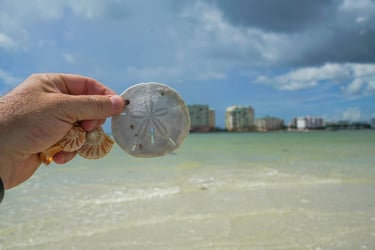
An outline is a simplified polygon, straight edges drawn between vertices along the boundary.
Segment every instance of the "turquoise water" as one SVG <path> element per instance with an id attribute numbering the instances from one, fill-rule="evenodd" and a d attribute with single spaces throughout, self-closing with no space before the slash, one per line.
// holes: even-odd
<path id="1" fill-rule="evenodd" d="M 0 249 L 156 249 L 160 250 L 199 249 L 311 249 L 315 250 L 332 249 L 375 249 L 375 131 L 342 131 L 338 132 L 207 134 L 191 134 L 179 150 L 168 156 L 150 159 L 138 159 L 125 154 L 119 147 L 115 147 L 108 156 L 100 160 L 86 160 L 78 157 L 65 166 L 41 167 L 31 180 L 20 186 L 7 192 L 5 199 L 0 206 Z"/>

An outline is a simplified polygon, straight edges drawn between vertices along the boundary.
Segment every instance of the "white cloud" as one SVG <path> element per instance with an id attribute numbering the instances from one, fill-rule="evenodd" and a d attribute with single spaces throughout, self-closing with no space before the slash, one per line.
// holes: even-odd
<path id="1" fill-rule="evenodd" d="M 74 1 L 76 0 L 72 0 L 68 1 L 65 1 L 66 3 L 72 10 L 77 16 L 83 17 L 87 19 L 91 19 L 100 18 L 106 15 L 109 8 L 119 8 L 121 5 L 121 1 L 111 0 L 113 1 L 103 0 L 98 0 L 94 1 L 88 0 Z"/>
<path id="2" fill-rule="evenodd" d="M 13 85 L 19 83 L 20 78 L 16 77 L 4 70 L 0 69 L 0 80 L 7 85 Z"/>
<path id="3" fill-rule="evenodd" d="M 319 67 L 305 67 L 294 70 L 288 73 L 275 76 L 259 76 L 256 80 L 257 83 L 269 84 L 279 89 L 286 90 L 290 90 L 290 91 L 303 89 L 310 88 L 318 86 L 321 81 L 332 81 L 336 82 L 342 79 L 346 78 L 351 74 L 345 66 L 338 64 L 328 63 Z"/>
<path id="4" fill-rule="evenodd" d="M 168 79 L 170 77 L 177 77 L 181 74 L 181 69 L 177 67 L 155 66 L 157 67 L 145 67 L 141 68 L 137 67 L 128 67 L 126 70 L 126 76 L 129 78 L 136 79 L 140 81 L 151 81 L 151 79 L 155 79 L 164 80 Z"/>
<path id="5" fill-rule="evenodd" d="M 330 83 L 343 84 L 342 91 L 349 96 L 358 95 L 367 95 L 374 94 L 375 70 L 375 64 L 358 64 L 346 63 L 342 64 L 334 63 L 327 63 L 322 66 L 312 67 L 303 67 L 284 74 L 273 76 L 262 75 L 257 77 L 256 82 L 263 84 L 268 84 L 278 89 L 291 91 L 310 88 L 317 87 L 325 83 Z"/>
<path id="6" fill-rule="evenodd" d="M 205 80 L 209 80 L 222 79 L 226 78 L 226 74 L 222 72 L 206 71 L 207 72 L 203 72 L 199 75 L 199 79 Z"/>
<path id="7" fill-rule="evenodd" d="M 20 83 L 22 79 L 13 75 L 10 73 L 4 70 L 0 69 L 0 94 L 3 94 L 4 91 L 8 91 L 10 86 L 11 87 L 12 87 Z M 4 87 L 5 84 L 5 89 Z"/>
<path id="8" fill-rule="evenodd" d="M 88 19 L 99 18 L 105 16 L 109 10 L 122 6 L 119 1 L 115 0 L 110 1 L 106 0 L 97 0 L 93 1 L 89 0 L 82 0 L 78 1 L 74 0 L 49 0 L 27 1 L 23 1 L 3 0 L 0 12 L 0 24 L 3 28 L 8 26 L 13 29 L 22 26 L 27 23 L 36 22 L 43 20 L 58 19 L 63 17 L 67 9 L 70 9 L 76 16 Z"/>
<path id="9" fill-rule="evenodd" d="M 375 10 L 375 4 L 373 1 L 369 0 L 359 0 L 361 1 L 355 0 L 344 0 L 340 6 L 339 7 L 340 10 L 345 11 L 359 11 L 364 12 Z"/>
<path id="10" fill-rule="evenodd" d="M 187 32 L 189 39 L 182 42 L 186 45 L 185 49 L 191 49 L 192 54 L 208 55 L 204 60 L 211 59 L 215 59 L 214 65 L 219 66 L 221 61 L 225 61 L 225 65 L 229 68 L 232 64 L 247 66 L 255 66 L 264 65 L 270 63 L 277 63 L 286 59 L 294 58 L 298 54 L 295 47 L 290 46 L 291 41 L 302 38 L 298 36 L 293 37 L 280 33 L 266 32 L 256 28 L 248 27 L 234 26 L 225 19 L 221 11 L 215 7 L 203 2 L 197 2 L 181 14 L 183 21 L 181 24 L 183 28 L 183 32 Z M 180 35 L 181 27 L 179 24 L 177 33 Z"/>
<path id="11" fill-rule="evenodd" d="M 373 79 L 369 81 L 367 85 L 367 91 L 371 93 L 374 93 L 375 95 L 375 79 Z"/>
<path id="12" fill-rule="evenodd" d="M 356 77 L 373 77 L 375 74 L 375 64 L 350 64 L 354 75 Z"/>
<path id="13" fill-rule="evenodd" d="M 367 21 L 368 19 L 368 17 L 364 16 L 359 16 L 355 19 L 356 21 L 356 22 L 360 24 L 361 23 L 363 23 Z"/>
<path id="14" fill-rule="evenodd" d="M 106 13 L 106 6 L 110 6 L 113 1 L 98 0 L 96 1 L 83 0 L 79 1 L 71 0 L 64 1 L 58 0 L 19 1 L 7 0 L 1 1 L 0 16 L 0 29 L 3 33 L 0 32 L 0 47 L 7 47 L 21 48 L 26 46 L 24 45 L 30 46 L 28 38 L 34 35 L 30 29 L 40 22 L 48 22 L 52 20 L 58 20 L 64 18 L 66 10 L 71 10 L 72 13 L 78 17 L 84 19 L 90 19 L 103 17 Z M 4 34 L 5 31 L 8 35 Z"/>
<path id="15" fill-rule="evenodd" d="M 361 79 L 358 78 L 354 80 L 345 88 L 345 92 L 350 95 L 352 95 L 358 93 L 361 89 L 364 84 L 364 81 Z"/>
<path id="16" fill-rule="evenodd" d="M 36 21 L 61 17 L 63 10 L 64 2 L 56 0 L 46 1 L 26 1 L 24 2 L 8 0 L 4 0 L 2 3 L 2 7 L 0 11 L 0 26 L 4 29 L 12 30 L 19 29 L 23 29 L 25 25 Z"/>
<path id="17" fill-rule="evenodd" d="M 142 67 L 128 67 L 126 70 L 126 75 L 128 78 L 135 79 L 141 81 L 149 81 L 152 79 L 156 79 L 160 81 L 173 81 L 179 78 L 179 77 L 186 76 L 190 73 L 194 73 L 194 78 L 200 80 L 216 80 L 223 79 L 227 76 L 225 73 L 218 71 L 209 71 L 209 69 L 205 69 L 199 68 L 200 72 L 195 72 L 198 70 L 195 68 L 184 68 L 177 65 L 172 66 L 164 66 Z"/>
<path id="18" fill-rule="evenodd" d="M 351 107 L 349 108 L 343 112 L 342 117 L 343 120 L 354 121 L 359 121 L 363 118 L 362 115 L 361 110 L 357 107 Z"/>
<path id="19" fill-rule="evenodd" d="M 75 62 L 75 59 L 73 55 L 69 53 L 65 53 L 62 55 L 65 61 L 72 64 L 73 63 Z"/>
<path id="20" fill-rule="evenodd" d="M 120 52 L 127 56 L 133 44 L 138 44 L 135 49 L 145 51 L 149 47 L 155 46 L 152 56 L 149 50 L 133 61 L 124 59 L 120 67 L 118 62 L 107 63 L 104 67 L 120 72 L 126 67 L 128 73 L 138 78 L 164 77 L 182 79 L 186 76 L 195 79 L 223 79 L 233 69 L 245 69 L 261 67 L 284 66 L 308 57 L 311 47 L 320 47 L 330 37 L 324 26 L 328 36 L 322 35 L 316 40 L 317 29 L 308 29 L 302 32 L 290 33 L 273 32 L 252 26 L 235 25 L 227 20 L 219 8 L 204 1 L 192 1 L 184 7 L 181 13 L 172 13 L 164 7 L 152 8 L 152 15 L 133 15 L 130 23 L 137 26 L 122 26 L 117 22 L 109 23 L 94 19 L 108 18 L 112 15 L 125 15 L 127 7 L 134 13 L 143 10 L 140 3 L 135 9 L 136 3 L 131 1 L 125 3 L 115 0 L 110 1 L 102 0 L 93 1 L 87 0 L 76 1 L 72 0 L 63 1 L 59 0 L 41 0 L 23 3 L 11 0 L 4 0 L 0 13 L 0 29 L 6 29 L 15 32 L 27 26 L 31 27 L 41 21 L 63 19 L 65 14 L 77 19 L 75 23 L 80 24 L 81 19 L 90 19 L 88 26 L 92 25 L 98 33 L 110 34 L 118 44 L 114 44 L 113 48 L 108 48 L 108 54 Z M 351 95 L 372 94 L 374 88 L 371 81 L 374 76 L 375 64 L 349 64 L 327 63 L 322 66 L 298 68 L 284 74 L 260 76 L 256 82 L 269 84 L 279 89 L 290 91 L 318 87 L 326 81 L 341 83 L 346 81 L 346 85 L 342 88 L 344 93 Z M 367 9 L 374 6 L 373 2 L 366 0 L 362 1 L 346 0 L 341 3 L 340 11 L 354 13 L 353 21 L 359 23 L 366 23 L 371 21 Z M 61 43 L 53 34 L 43 33 L 43 35 L 33 42 L 40 48 L 48 45 L 59 51 L 64 51 L 69 48 L 60 49 Z M 59 33 L 64 35 L 62 40 L 79 40 L 81 35 L 77 32 L 62 29 Z M 2 39 L 0 32 L 0 47 L 21 39 L 7 32 L 8 36 Z M 157 39 L 141 32 L 151 27 L 161 33 Z M 100 60 L 94 60 L 99 54 L 84 51 L 87 56 L 86 60 L 100 64 Z M 62 55 L 63 59 L 71 64 L 76 60 L 72 54 L 67 53 Z M 159 57 L 161 61 L 149 63 L 151 56 Z M 85 32 L 85 39 L 94 33 L 89 30 Z M 146 41 L 160 42 L 161 46 L 148 43 Z M 124 47 L 121 46 L 121 41 L 126 41 Z M 137 41 L 133 41 L 134 37 L 139 37 Z"/>
<path id="21" fill-rule="evenodd" d="M 370 95 L 375 94 L 374 81 L 375 83 L 375 64 L 349 64 L 352 74 L 352 82 L 343 88 L 344 93 L 351 96 L 355 96 Z"/>
<path id="22" fill-rule="evenodd" d="M 23 24 L 26 22 L 40 21 L 41 20 L 61 18 L 64 14 L 65 8 L 69 8 L 77 15 L 86 18 L 91 18 L 94 16 L 99 14 L 103 8 L 103 6 L 106 1 L 102 0 L 93 1 L 85 0 L 78 1 L 70 0 L 63 1 L 59 0 L 50 0 L 28 1 L 23 2 L 8 0 L 2 0 L 2 8 L 0 12 L 1 13 L 0 17 L 2 21 L 6 22 L 6 24 L 10 24 L 10 22 L 15 22 L 14 25 L 18 25 Z"/>
<path id="23" fill-rule="evenodd" d="M 6 49 L 14 47 L 15 43 L 10 37 L 3 33 L 0 33 L 0 48 L 2 48 Z"/>

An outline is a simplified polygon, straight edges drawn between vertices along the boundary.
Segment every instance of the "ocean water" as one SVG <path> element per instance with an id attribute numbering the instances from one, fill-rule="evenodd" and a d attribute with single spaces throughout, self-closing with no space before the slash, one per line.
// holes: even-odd
<path id="1" fill-rule="evenodd" d="M 284 132 L 266 133 L 212 134 L 191 134 L 179 150 L 168 156 L 149 159 L 140 159 L 127 155 L 117 145 L 106 158 L 99 160 L 86 160 L 78 157 L 65 166 L 52 165 L 48 167 L 42 166 L 30 180 L 22 185 L 6 192 L 5 200 L 0 206 L 0 249 L 147 249 L 170 250 L 211 249 L 223 250 L 256 249 L 375 249 L 375 131 L 340 131 L 299 133 Z"/>

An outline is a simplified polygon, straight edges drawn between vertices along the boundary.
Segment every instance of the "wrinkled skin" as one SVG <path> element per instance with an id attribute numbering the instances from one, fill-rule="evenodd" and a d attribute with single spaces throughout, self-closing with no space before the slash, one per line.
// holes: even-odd
<path id="1" fill-rule="evenodd" d="M 120 113 L 124 109 L 125 102 L 111 90 L 95 80 L 77 75 L 59 74 L 34 74 L 13 90 L 0 99 L 0 175 L 6 189 L 16 186 L 28 179 L 37 169 L 40 165 L 39 153 L 45 150 L 58 141 L 66 134 L 75 122 L 80 121 L 82 126 L 86 131 L 90 131 L 102 125 L 107 117 Z M 54 162 L 62 164 L 72 159 L 77 153 L 62 152 L 54 156 Z"/>

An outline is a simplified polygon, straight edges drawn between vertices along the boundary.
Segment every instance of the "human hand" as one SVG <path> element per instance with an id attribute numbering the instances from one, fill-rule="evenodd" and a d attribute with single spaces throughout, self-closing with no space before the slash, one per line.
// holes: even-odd
<path id="1" fill-rule="evenodd" d="M 3 181 L 6 190 L 20 184 L 32 176 L 40 165 L 39 153 L 46 150 L 58 141 L 70 130 L 74 123 L 80 121 L 82 126 L 86 131 L 90 131 L 102 125 L 107 117 L 120 113 L 125 105 L 125 101 L 111 90 L 93 79 L 77 75 L 63 74 L 34 74 L 13 90 L 0 99 L 0 134 L 1 138 L 0 145 L 0 176 Z M 61 152 L 54 156 L 54 161 L 60 164 L 68 162 L 77 154 L 73 152 Z"/>

